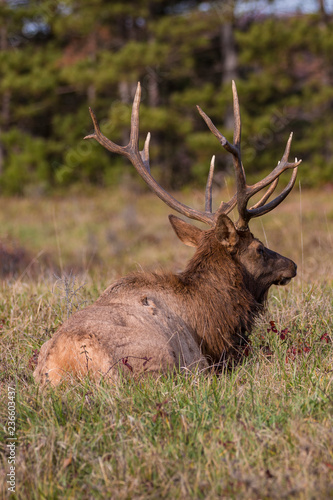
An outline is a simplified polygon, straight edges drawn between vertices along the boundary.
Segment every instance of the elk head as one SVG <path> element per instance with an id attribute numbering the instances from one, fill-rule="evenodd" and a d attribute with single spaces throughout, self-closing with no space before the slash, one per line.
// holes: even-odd
<path id="1" fill-rule="evenodd" d="M 210 230 L 202 230 L 172 215 L 169 218 L 172 226 L 180 240 L 184 243 L 197 248 L 197 253 L 189 265 L 214 266 L 218 261 L 222 266 L 226 259 L 237 264 L 240 269 L 247 288 L 259 303 L 263 303 L 272 284 L 285 285 L 296 275 L 296 266 L 292 261 L 265 247 L 249 230 L 249 220 L 267 213 L 279 205 L 291 191 L 295 183 L 298 166 L 301 160 L 290 163 L 288 159 L 292 140 L 292 132 L 290 135 L 283 156 L 271 173 L 254 185 L 248 185 L 241 159 L 241 122 L 238 97 L 235 82 L 232 82 L 234 113 L 234 136 L 232 144 L 221 134 L 206 114 L 197 106 L 198 110 L 208 127 L 226 151 L 232 155 L 236 181 L 236 194 L 227 202 L 222 202 L 216 211 L 212 211 L 212 184 L 215 161 L 214 155 L 211 161 L 205 194 L 205 211 L 199 211 L 181 203 L 161 187 L 151 175 L 149 161 L 149 151 L 150 133 L 148 133 L 143 150 L 139 150 L 138 140 L 139 134 L 139 109 L 141 94 L 140 82 L 138 84 L 132 110 L 130 140 L 126 146 L 117 145 L 105 137 L 101 132 L 94 113 L 90 110 L 95 132 L 84 139 L 93 138 L 109 151 L 122 155 L 129 159 L 141 177 L 162 201 L 179 213 L 191 219 L 206 223 L 210 226 Z M 276 188 L 281 174 L 288 169 L 293 169 L 290 181 L 278 196 L 268 202 L 268 200 Z M 266 187 L 266 191 L 259 201 L 249 208 L 248 205 L 250 198 Z M 237 206 L 239 216 L 235 225 L 227 215 Z"/>

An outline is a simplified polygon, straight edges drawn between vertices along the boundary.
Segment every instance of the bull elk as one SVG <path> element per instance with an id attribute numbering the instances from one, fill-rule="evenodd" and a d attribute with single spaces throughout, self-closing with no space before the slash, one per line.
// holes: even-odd
<path id="1" fill-rule="evenodd" d="M 34 376 L 38 382 L 56 384 L 69 375 L 82 376 L 88 373 L 96 380 L 102 378 L 116 380 L 120 372 L 138 377 L 146 372 L 153 374 L 169 372 L 183 367 L 204 369 L 233 357 L 247 338 L 256 317 L 264 306 L 269 288 L 273 285 L 286 285 L 296 274 L 296 266 L 294 262 L 265 247 L 250 231 L 248 225 L 251 218 L 260 216 L 272 210 L 284 200 L 295 184 L 299 161 L 288 163 L 292 137 L 291 133 L 281 160 L 268 176 L 251 186 L 247 184 L 241 158 L 241 123 L 237 90 L 233 81 L 234 129 L 233 143 L 229 143 L 199 106 L 199 113 L 225 150 L 231 153 L 236 179 L 236 194 L 227 202 L 222 202 L 216 211 L 212 211 L 212 182 L 214 167 L 214 156 L 211 163 L 205 194 L 205 211 L 196 210 L 179 202 L 159 185 L 151 175 L 149 163 L 149 133 L 143 150 L 139 152 L 139 111 L 141 90 L 138 84 L 132 110 L 129 145 L 121 146 L 112 142 L 102 134 L 93 111 L 90 111 L 95 131 L 84 139 L 93 138 L 109 151 L 122 155 L 129 159 L 141 177 L 163 202 L 183 216 L 206 223 L 210 228 L 203 230 L 173 215 L 169 216 L 170 223 L 179 239 L 185 244 L 196 248 L 195 254 L 183 272 L 176 274 L 168 272 L 160 273 L 136 272 L 120 279 L 108 287 L 95 303 L 73 314 L 41 348 Z M 281 173 L 292 168 L 292 176 L 286 187 L 272 201 L 267 202 L 276 187 Z M 248 208 L 249 199 L 266 187 L 266 192 L 256 204 Z M 239 218 L 235 225 L 227 215 L 237 205 Z"/>

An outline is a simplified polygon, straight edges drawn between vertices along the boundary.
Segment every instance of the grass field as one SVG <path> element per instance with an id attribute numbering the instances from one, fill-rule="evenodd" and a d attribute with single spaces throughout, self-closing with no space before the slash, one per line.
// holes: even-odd
<path id="1" fill-rule="evenodd" d="M 205 373 L 186 374 L 135 383 L 129 380 L 120 381 L 116 387 L 96 386 L 88 379 L 42 392 L 33 380 L 34 354 L 71 312 L 93 302 L 111 281 L 134 268 L 181 270 L 193 252 L 178 241 L 167 221 L 168 209 L 154 196 L 144 191 L 132 192 L 120 188 L 115 192 L 103 192 L 46 199 L 0 199 L 0 241 L 7 253 L 3 252 L 3 277 L 0 283 L 0 357 L 1 375 L 0 497 L 26 499 L 157 499 L 161 498 L 244 499 L 333 499 L 333 362 L 332 343 L 333 321 L 333 199 L 331 190 L 300 192 L 296 189 L 277 210 L 252 223 L 251 230 L 269 247 L 293 259 L 298 265 L 298 276 L 285 288 L 272 287 L 267 310 L 255 327 L 243 362 L 219 376 Z M 186 203 L 200 209 L 203 202 L 201 193 L 176 194 Z M 15 480 L 15 494 L 8 491 L 9 479 Z"/>

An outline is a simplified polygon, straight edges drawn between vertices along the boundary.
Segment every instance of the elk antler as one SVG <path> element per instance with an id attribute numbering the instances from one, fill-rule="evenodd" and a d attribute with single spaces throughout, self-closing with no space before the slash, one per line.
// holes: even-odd
<path id="1" fill-rule="evenodd" d="M 290 135 L 282 158 L 272 172 L 263 179 L 252 186 L 247 185 L 245 173 L 241 159 L 241 123 L 238 96 L 234 80 L 232 83 L 234 114 L 234 140 L 233 144 L 229 143 L 225 137 L 221 134 L 207 115 L 197 106 L 199 113 L 203 118 L 211 132 L 215 135 L 223 147 L 232 154 L 235 173 L 236 177 L 237 195 L 237 205 L 239 216 L 236 226 L 240 230 L 248 230 L 248 223 L 251 218 L 260 216 L 272 210 L 284 200 L 293 187 L 296 179 L 298 166 L 302 160 L 297 161 L 296 157 L 294 163 L 289 163 L 288 158 L 290 150 L 292 138 L 292 132 Z M 292 175 L 288 184 L 280 194 L 274 199 L 268 203 L 265 203 L 274 191 L 278 183 L 279 177 L 286 169 L 293 169 Z M 250 198 L 269 185 L 270 185 L 266 192 L 258 202 L 250 208 L 246 208 Z M 223 213 L 223 203 L 218 211 Z"/>
<path id="2" fill-rule="evenodd" d="M 297 166 L 302 162 L 295 159 L 295 163 L 288 163 L 288 159 L 292 137 L 291 133 L 282 159 L 271 173 L 261 181 L 252 186 L 247 186 L 244 169 L 241 160 L 241 151 L 240 147 L 241 137 L 241 124 L 238 97 L 235 82 L 232 82 L 234 110 L 234 144 L 229 143 L 226 139 L 218 130 L 207 115 L 197 106 L 199 111 L 212 133 L 216 136 L 223 147 L 232 154 L 237 186 L 237 193 L 227 202 L 222 202 L 216 211 L 212 212 L 212 184 L 215 161 L 215 156 L 212 157 L 205 193 L 205 211 L 199 211 L 185 205 L 178 201 L 161 187 L 151 175 L 149 161 L 149 150 L 150 134 L 148 132 L 143 151 L 139 151 L 139 110 L 141 94 L 141 86 L 138 82 L 132 109 L 130 140 L 126 146 L 117 145 L 103 135 L 100 129 L 94 112 L 89 108 L 94 126 L 94 134 L 87 135 L 84 139 L 94 138 L 108 151 L 122 155 L 129 159 L 141 177 L 155 193 L 163 201 L 170 207 L 186 217 L 214 226 L 218 216 L 222 213 L 227 214 L 237 205 L 239 214 L 237 225 L 238 230 L 248 230 L 248 223 L 251 218 L 260 216 L 270 211 L 283 201 L 294 185 L 297 173 Z M 266 202 L 276 188 L 280 174 L 285 170 L 290 168 L 294 169 L 290 182 L 280 194 L 275 199 L 268 203 Z M 271 184 L 259 202 L 248 209 L 247 204 L 251 196 Z"/>
<path id="3" fill-rule="evenodd" d="M 138 139 L 139 133 L 139 110 L 141 94 L 141 88 L 140 83 L 138 83 L 132 109 L 130 138 L 129 143 L 125 146 L 121 146 L 114 143 L 103 135 L 100 129 L 95 115 L 91 108 L 89 108 L 90 113 L 94 126 L 94 133 L 86 136 L 84 139 L 94 138 L 105 148 L 110 152 L 117 153 L 129 159 L 141 177 L 155 193 L 161 199 L 170 207 L 186 217 L 209 224 L 210 226 L 214 226 L 217 217 L 221 211 L 227 214 L 235 207 L 237 201 L 235 194 L 230 201 L 226 203 L 222 202 L 219 208 L 216 212 L 212 213 L 212 182 L 214 170 L 215 157 L 212 158 L 206 187 L 205 202 L 205 211 L 199 211 L 185 205 L 178 201 L 161 187 L 151 175 L 149 163 L 149 151 L 150 133 L 148 133 L 143 150 L 139 152 L 139 143 Z"/>

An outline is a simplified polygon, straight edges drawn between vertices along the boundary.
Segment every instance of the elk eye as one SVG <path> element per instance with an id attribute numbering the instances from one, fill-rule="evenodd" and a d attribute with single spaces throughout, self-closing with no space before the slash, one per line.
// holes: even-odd
<path id="1" fill-rule="evenodd" d="M 264 248 L 262 247 L 258 247 L 257 249 L 257 253 L 258 255 L 263 256 L 264 254 Z"/>

